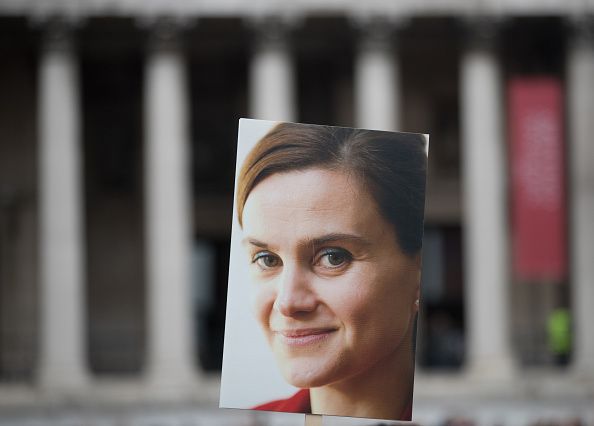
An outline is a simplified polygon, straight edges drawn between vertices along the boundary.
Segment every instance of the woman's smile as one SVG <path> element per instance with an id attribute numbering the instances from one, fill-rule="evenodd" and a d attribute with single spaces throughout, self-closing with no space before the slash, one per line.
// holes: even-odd
<path id="1" fill-rule="evenodd" d="M 279 340 L 281 344 L 291 347 L 307 347 L 314 344 L 318 344 L 323 342 L 336 332 L 337 328 L 324 327 L 320 328 L 287 329 L 275 332 L 275 338 Z"/>

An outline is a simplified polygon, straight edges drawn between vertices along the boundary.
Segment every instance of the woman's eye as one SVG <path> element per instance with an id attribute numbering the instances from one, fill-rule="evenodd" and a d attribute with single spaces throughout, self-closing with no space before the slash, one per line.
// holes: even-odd
<path id="1" fill-rule="evenodd" d="M 346 265 L 351 262 L 352 256 L 349 252 L 343 249 L 331 248 L 322 251 L 317 263 L 326 268 L 338 268 Z"/>
<path id="2" fill-rule="evenodd" d="M 274 268 L 281 265 L 281 261 L 277 256 L 272 254 L 268 252 L 259 252 L 253 257 L 252 263 L 256 263 L 260 267 L 263 269 L 267 269 Z"/>

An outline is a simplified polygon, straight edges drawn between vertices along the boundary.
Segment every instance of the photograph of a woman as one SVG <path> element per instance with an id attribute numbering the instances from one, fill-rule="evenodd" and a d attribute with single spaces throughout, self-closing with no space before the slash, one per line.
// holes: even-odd
<path id="1" fill-rule="evenodd" d="M 251 309 L 283 379 L 296 390 L 291 396 L 259 401 L 251 406 L 233 404 L 236 408 L 360 417 L 391 420 L 411 420 L 414 372 L 414 344 L 420 293 L 421 250 L 425 196 L 427 136 L 418 134 L 386 132 L 290 123 L 274 123 L 249 151 L 237 170 L 235 211 L 239 244 L 237 256 L 232 251 L 231 262 L 243 262 L 245 274 L 242 285 L 250 287 Z M 226 352 L 233 346 L 226 335 L 222 387 L 227 386 L 226 366 L 233 362 Z M 266 377 L 258 383 L 244 383 L 247 394 L 255 387 L 267 387 Z M 250 369 L 249 356 L 242 355 L 243 368 Z M 221 406 L 230 406 L 224 401 L 222 388 Z M 233 317 L 228 311 L 227 328 Z M 230 280 L 229 297 L 233 290 Z"/>

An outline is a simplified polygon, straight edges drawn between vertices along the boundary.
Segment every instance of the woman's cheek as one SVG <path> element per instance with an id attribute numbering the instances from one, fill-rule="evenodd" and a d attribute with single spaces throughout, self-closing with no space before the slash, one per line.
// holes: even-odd
<path id="1" fill-rule="evenodd" d="M 346 336 L 348 341 L 352 342 L 358 338 L 367 328 L 371 321 L 375 307 L 376 302 L 373 292 L 373 283 L 370 282 L 369 276 L 362 272 L 352 271 L 341 280 L 337 280 L 327 294 L 325 300 L 332 310 L 334 314 L 346 328 Z"/>
<path id="2" fill-rule="evenodd" d="M 255 285 L 255 295 L 253 303 L 254 316 L 257 319 L 261 326 L 265 331 L 268 329 L 270 316 L 273 306 L 275 298 L 275 293 L 272 286 L 261 283 L 257 284 L 259 285 Z"/>
<path id="3" fill-rule="evenodd" d="M 340 279 L 335 288 L 337 307 L 339 309 L 347 314 L 359 315 L 362 313 L 370 311 L 376 298 L 377 288 L 376 278 L 373 272 L 367 268 L 358 268 L 349 272 Z"/>

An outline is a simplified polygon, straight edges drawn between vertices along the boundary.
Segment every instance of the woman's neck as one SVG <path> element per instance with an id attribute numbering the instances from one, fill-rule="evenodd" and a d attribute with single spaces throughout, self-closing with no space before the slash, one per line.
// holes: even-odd
<path id="1" fill-rule="evenodd" d="M 399 419 L 412 402 L 412 396 L 414 373 L 414 361 L 412 344 L 400 346 L 396 351 L 377 363 L 371 368 L 358 375 L 324 386 L 310 389 L 312 413 L 384 419 Z M 409 338 L 404 341 L 413 341 Z"/>

